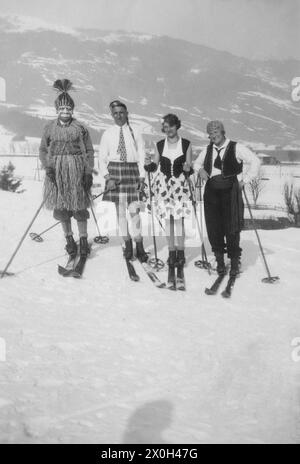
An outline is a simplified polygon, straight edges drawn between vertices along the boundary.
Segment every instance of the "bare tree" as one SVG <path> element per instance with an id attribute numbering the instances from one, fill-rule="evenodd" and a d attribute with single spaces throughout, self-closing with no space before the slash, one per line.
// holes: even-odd
<path id="1" fill-rule="evenodd" d="M 264 188 L 265 186 L 263 180 L 263 170 L 260 168 L 258 173 L 256 177 L 250 181 L 248 187 L 252 197 L 254 205 L 255 206 L 257 205 L 257 201 L 259 196 L 261 192 Z"/>
<path id="2" fill-rule="evenodd" d="M 300 188 L 299 188 L 295 190 L 294 185 L 295 184 L 291 183 L 286 182 L 284 185 L 284 200 L 287 208 L 287 212 L 291 221 L 295 223 L 296 226 L 300 226 Z"/>

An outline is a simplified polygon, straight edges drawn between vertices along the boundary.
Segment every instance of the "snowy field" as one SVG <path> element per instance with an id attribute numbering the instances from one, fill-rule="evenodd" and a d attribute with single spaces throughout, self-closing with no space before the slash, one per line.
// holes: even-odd
<path id="1" fill-rule="evenodd" d="M 280 283 L 271 285 L 261 283 L 261 278 L 266 276 L 253 230 L 242 233 L 243 273 L 236 283 L 231 300 L 206 296 L 203 289 L 215 278 L 194 267 L 193 261 L 199 257 L 198 238 L 191 232 L 191 222 L 187 228 L 187 264 L 186 269 L 187 291 L 183 293 L 156 289 L 136 261 L 135 266 L 141 278 L 139 283 L 130 282 L 122 256 L 119 238 L 112 235 L 108 245 L 94 245 L 82 280 L 64 279 L 57 274 L 57 263 L 65 263 L 64 240 L 58 227 L 46 233 L 44 243 L 37 243 L 27 238 L 10 269 L 17 275 L 0 279 L 0 443 L 8 443 L 299 443 L 300 438 L 300 351 L 295 344 L 300 343 L 299 296 L 299 229 L 292 229 L 260 232 L 272 274 L 280 276 Z M 20 195 L 0 191 L 0 269 L 4 268 L 17 243 L 41 202 L 41 182 L 23 181 L 26 192 Z M 54 222 L 49 212 L 43 210 L 32 229 L 39 233 Z M 165 260 L 168 252 L 161 236 L 158 240 L 158 255 Z M 99 216 L 110 207 L 99 203 L 96 209 Z M 90 238 L 97 233 L 91 220 L 89 226 Z M 151 238 L 145 237 L 146 249 L 152 250 Z M 162 281 L 166 279 L 166 271 L 160 273 Z"/>
<path id="2" fill-rule="evenodd" d="M 300 163 L 292 165 L 292 164 L 283 163 L 275 166 L 271 165 L 262 165 L 263 182 L 262 180 L 263 188 L 258 200 L 258 205 L 265 205 L 271 207 L 285 208 L 283 193 L 283 189 L 285 182 L 294 183 L 295 187 L 300 187 Z M 36 155 L 12 155 L 8 156 L 0 155 L 0 169 L 11 161 L 15 167 L 15 174 L 20 176 L 26 180 L 43 180 L 43 172 L 40 167 L 40 163 Z M 94 182 L 103 181 L 99 178 L 95 178 Z M 249 193 L 249 199 L 252 204 L 251 196 Z"/>

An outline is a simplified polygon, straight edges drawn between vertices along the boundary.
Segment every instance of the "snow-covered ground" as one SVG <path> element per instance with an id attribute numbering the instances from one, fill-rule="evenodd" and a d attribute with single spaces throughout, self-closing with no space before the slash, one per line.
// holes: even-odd
<path id="1" fill-rule="evenodd" d="M 58 227 L 47 233 L 43 243 L 35 243 L 27 237 L 10 269 L 17 275 L 0 279 L 0 439 L 1 443 L 257 443 L 300 443 L 300 361 L 300 350 L 291 344 L 300 336 L 298 281 L 300 250 L 298 229 L 260 232 L 272 274 L 280 276 L 280 283 L 271 285 L 261 283 L 261 278 L 266 276 L 253 230 L 242 233 L 244 271 L 236 284 L 231 300 L 206 296 L 203 289 L 215 279 L 204 271 L 196 269 L 193 263 L 199 256 L 198 241 L 188 225 L 187 242 L 186 293 L 156 289 L 137 262 L 135 266 L 142 280 L 138 283 L 130 282 L 122 257 L 119 238 L 112 236 L 108 245 L 95 245 L 82 280 L 64 279 L 57 274 L 57 264 L 65 261 L 63 237 Z M 41 182 L 25 181 L 26 192 L 19 195 L 0 191 L 1 216 L 0 227 L 0 270 L 4 267 L 41 201 Z M 31 230 L 40 232 L 54 222 L 49 212 L 43 210 Z M 166 260 L 167 252 L 164 240 L 161 236 L 158 240 L 158 255 Z M 94 223 L 89 221 L 90 238 L 96 234 Z M 151 238 L 145 237 L 146 248 L 152 251 Z M 99 214 L 109 206 L 102 204 L 96 208 Z M 164 281 L 167 273 L 163 270 L 161 277 Z"/>

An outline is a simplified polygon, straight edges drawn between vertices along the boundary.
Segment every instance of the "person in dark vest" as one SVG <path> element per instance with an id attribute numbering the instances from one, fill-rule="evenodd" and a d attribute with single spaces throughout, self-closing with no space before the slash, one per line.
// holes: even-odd
<path id="1" fill-rule="evenodd" d="M 239 271 L 241 255 L 240 240 L 240 235 L 243 225 L 244 208 L 242 194 L 242 190 L 245 185 L 257 176 L 260 164 L 258 157 L 247 147 L 226 137 L 223 122 L 214 120 L 207 123 L 207 131 L 210 143 L 200 154 L 194 164 L 194 170 L 206 184 L 204 194 L 204 209 L 208 238 L 217 262 L 217 272 L 223 275 L 226 271 L 224 259 L 225 250 L 231 261 L 230 275 L 237 275 Z"/>
<path id="2" fill-rule="evenodd" d="M 140 194 L 143 189 L 145 176 L 144 169 L 144 161 L 145 157 L 144 142 L 142 135 L 138 127 L 129 123 L 129 115 L 126 105 L 118 100 L 114 100 L 109 106 L 113 120 L 115 124 L 104 131 L 101 140 L 99 151 L 99 164 L 100 174 L 105 178 L 105 190 L 108 192 L 103 195 L 103 200 L 115 203 L 120 231 L 125 244 L 124 257 L 129 260 L 133 258 L 133 244 L 132 237 L 136 245 L 136 256 L 143 262 L 148 261 L 148 255 L 144 249 L 141 229 L 140 208 Z M 127 210 L 131 220 L 131 232 L 130 234 L 129 225 L 127 221 Z"/>
<path id="3" fill-rule="evenodd" d="M 72 83 L 67 79 L 57 79 L 52 86 L 59 93 L 55 101 L 55 106 L 57 113 L 57 118 L 46 125 L 41 140 L 39 151 L 39 158 L 46 173 L 44 185 L 45 208 L 52 209 L 54 218 L 61 222 L 66 241 L 66 250 L 71 257 L 75 257 L 77 253 L 77 245 L 74 239 L 71 224 L 71 216 L 75 218 L 77 222 L 80 241 L 80 256 L 87 256 L 89 249 L 87 238 L 87 222 L 89 215 L 88 208 L 90 204 L 89 193 L 93 183 L 94 151 L 92 142 L 87 128 L 73 117 L 74 101 L 68 92 L 72 89 Z"/>
<path id="4" fill-rule="evenodd" d="M 177 279 L 183 279 L 183 269 L 185 262 L 185 245 L 184 218 L 191 214 L 191 203 L 189 193 L 189 188 L 184 178 L 191 174 L 192 156 L 192 146 L 190 141 L 179 136 L 178 131 L 181 126 L 181 122 L 175 114 L 167 114 L 162 121 L 162 132 L 166 134 L 165 138 L 157 142 L 153 161 L 148 155 L 146 161 L 145 170 L 151 172 L 155 172 L 151 184 L 153 195 L 152 205 L 156 215 L 164 221 L 169 254 L 168 262 L 169 270 L 168 283 L 172 285 L 175 279 L 175 269 L 177 266 Z"/>

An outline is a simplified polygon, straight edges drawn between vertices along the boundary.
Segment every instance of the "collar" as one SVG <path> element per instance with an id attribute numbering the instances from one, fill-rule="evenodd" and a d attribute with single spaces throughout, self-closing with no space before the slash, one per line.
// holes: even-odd
<path id="1" fill-rule="evenodd" d="M 213 143 L 213 148 L 217 150 L 219 150 L 225 148 L 226 148 L 229 143 L 230 139 L 226 138 L 225 139 L 225 140 L 223 144 L 221 145 L 223 146 L 218 147 L 214 144 Z"/>
<path id="2" fill-rule="evenodd" d="M 57 118 L 57 125 L 61 127 L 69 127 L 73 121 L 73 118 L 71 118 L 69 122 L 65 124 L 62 124 L 60 120 Z"/>
<path id="3" fill-rule="evenodd" d="M 128 127 L 128 123 L 126 123 L 122 126 L 117 125 L 118 124 L 114 123 L 114 127 L 118 129 L 119 131 L 121 127 L 124 129 L 124 128 Z"/>

